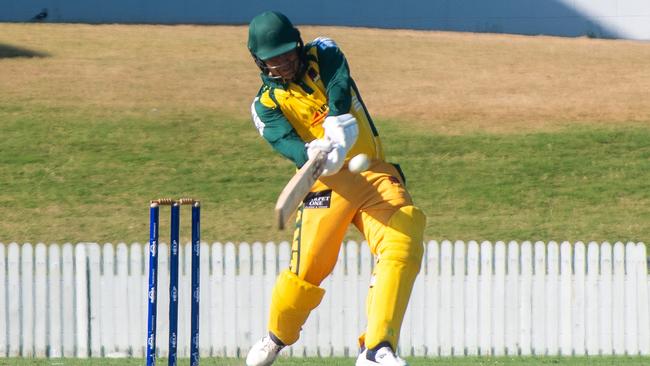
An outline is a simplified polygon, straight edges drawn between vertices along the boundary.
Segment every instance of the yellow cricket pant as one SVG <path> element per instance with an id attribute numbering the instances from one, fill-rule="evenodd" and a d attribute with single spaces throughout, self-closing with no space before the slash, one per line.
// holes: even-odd
<path id="1" fill-rule="evenodd" d="M 288 346 L 298 340 L 300 330 L 312 309 L 317 307 L 325 292 L 319 285 L 333 270 L 348 226 L 352 223 L 363 233 L 373 254 L 378 257 L 367 299 L 367 329 L 359 338 L 369 349 L 382 342 L 389 342 L 395 350 L 398 342 L 400 329 L 416 275 L 419 271 L 423 252 L 423 232 L 426 220 L 422 211 L 413 205 L 412 200 L 397 169 L 391 164 L 374 159 L 369 170 L 359 174 L 354 174 L 345 169 L 332 176 L 322 177 L 314 186 L 298 212 L 293 241 L 290 268 L 280 274 L 273 290 L 268 330 Z M 339 297 L 345 294 L 332 294 Z"/>

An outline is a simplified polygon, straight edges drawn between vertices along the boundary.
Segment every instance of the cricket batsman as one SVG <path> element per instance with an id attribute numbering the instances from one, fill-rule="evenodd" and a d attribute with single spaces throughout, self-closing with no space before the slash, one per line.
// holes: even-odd
<path id="1" fill-rule="evenodd" d="M 327 154 L 324 171 L 298 210 L 292 248 L 291 266 L 278 276 L 272 293 L 267 334 L 250 349 L 245 362 L 250 366 L 271 365 L 282 348 L 297 341 L 302 327 L 312 310 L 318 306 L 326 292 L 319 285 L 332 272 L 348 226 L 352 224 L 365 236 L 371 251 L 377 259 L 369 289 L 366 306 L 367 326 L 359 338 L 360 353 L 356 361 L 357 366 L 385 365 L 390 366 L 407 365 L 396 353 L 402 322 L 423 255 L 423 234 L 426 218 L 422 211 L 414 205 L 405 185 L 405 179 L 398 166 L 386 161 L 378 133 L 353 80 L 344 54 L 332 39 L 320 37 L 304 45 L 299 32 L 284 14 L 268 11 L 256 16 L 249 24 L 248 48 L 261 72 L 262 85 L 251 107 L 254 123 L 260 134 L 276 151 L 300 167 L 311 157 L 323 151 Z M 366 154 L 370 159 L 368 170 L 353 174 L 347 166 L 349 159 L 359 154 Z"/>

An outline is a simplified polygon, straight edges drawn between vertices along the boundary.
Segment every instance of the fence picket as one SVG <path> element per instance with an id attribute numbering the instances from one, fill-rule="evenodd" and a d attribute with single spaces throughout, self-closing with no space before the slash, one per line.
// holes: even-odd
<path id="1" fill-rule="evenodd" d="M 572 346 L 572 287 L 573 283 L 572 254 L 572 247 L 570 243 L 565 241 L 560 244 L 560 267 L 559 320 L 559 351 L 562 356 L 567 356 L 571 355 L 573 351 Z"/>
<path id="2" fill-rule="evenodd" d="M 647 286 L 648 282 L 647 257 L 645 243 L 638 243 L 636 246 L 636 255 L 635 268 L 637 276 L 637 288 L 636 292 L 637 298 L 637 315 L 639 351 L 640 355 L 646 355 L 650 354 L 650 316 L 648 306 L 648 297 Z"/>
<path id="3" fill-rule="evenodd" d="M 637 335 L 638 331 L 637 304 L 635 297 L 637 288 L 636 280 L 637 272 L 635 269 L 636 257 L 638 252 L 634 243 L 628 242 L 625 246 L 625 315 L 624 319 L 625 327 L 625 347 L 627 355 L 637 355 L 639 352 Z"/>
<path id="4" fill-rule="evenodd" d="M 573 337 L 572 341 L 575 355 L 584 356 L 586 352 L 585 343 L 585 277 L 586 273 L 585 250 L 585 245 L 581 242 L 577 242 L 574 246 L 574 292 L 572 310 L 573 327 L 572 332 Z"/>
<path id="5" fill-rule="evenodd" d="M 612 275 L 613 271 L 612 260 L 612 246 L 607 242 L 603 242 L 600 247 L 600 270 L 601 270 L 599 286 L 599 336 L 600 334 L 599 343 L 601 354 L 608 355 L 612 353 Z"/>
<path id="6" fill-rule="evenodd" d="M 211 291 L 210 303 L 211 325 L 208 329 L 211 334 L 211 341 L 212 355 L 219 357 L 225 356 L 225 327 L 224 304 L 225 300 L 224 287 L 224 249 L 221 243 L 216 242 L 211 245 L 211 254 L 210 258 L 212 270 L 210 277 L 210 293 Z M 260 338 L 263 334 L 257 334 L 256 337 Z M 203 288 L 206 288 L 204 283 Z"/>
<path id="7" fill-rule="evenodd" d="M 100 315 L 101 293 L 100 283 L 101 279 L 101 247 L 96 243 L 87 243 L 89 294 L 89 311 L 90 345 L 89 349 L 91 357 L 102 357 L 100 329 Z M 131 302 L 134 297 L 142 297 L 141 294 L 128 293 L 128 297 Z M 140 279 L 133 282 L 141 283 Z M 135 329 L 135 326 L 131 326 L 130 329 Z M 131 318 L 128 323 L 131 323 Z"/>
<path id="8" fill-rule="evenodd" d="M 21 346 L 22 350 L 21 355 L 28 357 L 34 357 L 34 299 L 33 295 L 34 285 L 34 270 L 33 259 L 34 252 L 33 247 L 30 243 L 26 243 L 20 246 L 20 291 L 20 303 L 21 309 L 20 326 L 22 338 L 22 342 Z"/>
<path id="9" fill-rule="evenodd" d="M 519 246 L 517 242 L 512 241 L 508 243 L 506 286 L 506 302 L 505 307 L 507 316 L 505 318 L 505 345 L 507 354 L 512 356 L 517 355 L 519 351 L 518 344 L 518 329 L 519 319 L 518 312 L 520 267 L 519 262 Z"/>
<path id="10" fill-rule="evenodd" d="M 0 357 L 7 357 L 8 343 L 7 332 L 8 328 L 7 317 L 7 297 L 8 295 L 6 282 L 7 284 L 6 272 L 7 268 L 6 261 L 6 252 L 5 245 L 0 242 L 0 329 L 3 329 L 0 332 Z"/>
<path id="11" fill-rule="evenodd" d="M 114 302 L 116 319 L 115 329 L 116 335 L 116 347 L 119 355 L 125 357 L 130 353 L 128 324 L 124 321 L 119 321 L 119 319 L 130 319 L 128 302 L 123 299 Z M 115 287 L 115 297 L 118 298 L 120 294 L 128 293 L 128 267 L 129 263 L 128 256 L 128 248 L 125 243 L 118 243 L 116 246 L 116 258 L 115 262 L 116 266 Z"/>
<path id="12" fill-rule="evenodd" d="M 142 315 L 142 319 L 140 320 L 138 329 L 140 332 L 140 342 L 144 355 L 146 355 L 146 351 L 148 339 L 148 300 L 149 296 L 148 292 L 149 274 L 149 256 L 151 247 L 148 242 L 142 244 L 142 250 L 141 254 L 142 258 L 142 264 L 144 268 L 141 275 L 140 280 L 142 288 L 140 297 L 144 297 L 138 301 L 140 301 L 140 312 Z M 160 291 L 157 291 L 156 297 L 159 299 Z M 160 312 L 156 313 L 160 315 Z"/>
<path id="13" fill-rule="evenodd" d="M 546 332 L 545 336 L 546 350 L 546 355 L 558 355 L 559 351 L 558 341 L 560 337 L 559 330 L 559 318 L 558 314 L 559 308 L 559 294 L 558 290 L 559 276 L 559 246 L 555 241 L 549 241 L 547 248 L 547 254 L 548 258 L 546 262 L 547 267 L 545 296 L 546 302 L 545 306 Z"/>
<path id="14" fill-rule="evenodd" d="M 146 327 L 146 323 L 141 323 L 142 319 L 146 319 L 147 314 L 143 312 L 143 308 L 140 304 L 144 302 L 143 295 L 147 291 L 143 289 L 145 283 L 142 279 L 143 273 L 143 252 L 142 245 L 138 243 L 133 243 L 128 249 L 129 272 L 127 278 L 128 284 L 127 293 L 129 294 L 128 305 L 128 319 L 129 324 L 128 331 L 128 347 L 133 357 L 144 357 L 144 343 L 140 330 Z M 91 289 L 95 286 L 90 286 Z"/>
<path id="15" fill-rule="evenodd" d="M 236 294 L 236 284 L 235 280 L 236 268 L 236 261 L 235 246 L 232 242 L 225 243 L 225 250 L 224 263 L 225 267 L 224 274 L 224 295 L 229 301 L 224 302 L 224 328 L 224 343 L 227 357 L 237 357 L 237 347 L 236 330 L 238 326 L 238 321 L 239 313 L 236 304 L 236 298 L 233 298 L 231 294 Z"/>
<path id="16" fill-rule="evenodd" d="M 48 297 L 48 313 L 49 357 L 56 358 L 62 357 L 63 352 L 62 347 L 62 320 L 61 283 L 61 250 L 59 245 L 50 245 L 48 249 L 48 286 L 49 290 Z"/>
<path id="17" fill-rule="evenodd" d="M 467 245 L 466 282 L 465 315 L 465 337 L 464 341 L 466 352 L 468 356 L 478 356 L 478 340 L 479 318 L 479 300 L 478 296 L 479 268 L 480 259 L 479 254 L 479 247 L 477 241 L 470 241 Z"/>
<path id="18" fill-rule="evenodd" d="M 452 347 L 454 355 L 465 355 L 465 346 L 464 342 L 465 334 L 465 318 L 464 314 L 465 310 L 465 275 L 466 271 L 465 264 L 465 243 L 461 241 L 455 241 L 453 247 L 453 261 L 452 284 L 452 309 L 451 313 L 452 329 Z"/>
<path id="19" fill-rule="evenodd" d="M 479 349 L 480 355 L 486 356 L 492 354 L 492 316 L 491 312 L 492 308 L 493 265 L 493 247 L 491 242 L 485 241 L 480 244 L 480 271 L 479 294 Z"/>
<path id="20" fill-rule="evenodd" d="M 504 242 L 499 241 L 495 243 L 494 252 L 494 271 L 492 312 L 492 341 L 493 351 L 495 356 L 503 356 L 505 353 L 505 330 L 504 325 L 506 316 L 505 311 L 505 285 L 506 263 L 506 247 Z"/>
<path id="21" fill-rule="evenodd" d="M 63 332 L 62 341 L 62 353 L 63 357 L 75 357 L 75 327 L 76 327 L 74 295 L 75 284 L 74 279 L 74 248 L 72 244 L 66 242 L 62 248 L 62 309 L 62 328 Z"/>
<path id="22" fill-rule="evenodd" d="M 292 250 L 290 242 L 282 241 L 278 246 L 278 267 L 279 273 L 290 268 L 290 262 L 292 254 L 291 250 Z"/>
<path id="23" fill-rule="evenodd" d="M 599 349 L 598 308 L 600 300 L 598 296 L 599 256 L 599 248 L 598 244 L 594 242 L 590 242 L 587 247 L 587 273 L 585 283 L 585 320 L 585 333 L 586 353 L 589 355 L 599 355 Z"/>
<path id="24" fill-rule="evenodd" d="M 87 279 L 87 261 L 86 247 L 83 243 L 75 246 L 74 251 L 75 259 L 74 287 L 75 299 L 75 334 L 76 358 L 88 358 L 88 295 L 87 290 L 88 286 Z M 123 337 L 126 333 L 119 334 Z"/>
<path id="25" fill-rule="evenodd" d="M 532 351 L 531 336 L 531 303 L 532 293 L 531 289 L 532 279 L 532 244 L 528 241 L 524 241 L 521 245 L 520 251 L 521 255 L 521 271 L 519 287 L 519 307 L 518 311 L 519 317 L 518 325 L 520 354 L 523 356 L 531 355 Z"/>
<path id="26" fill-rule="evenodd" d="M 440 356 L 451 356 L 452 354 L 452 315 L 452 257 L 452 246 L 450 242 L 446 240 L 441 243 L 440 252 L 440 278 L 439 282 L 440 292 L 440 311 L 439 320 L 440 328 L 439 332 L 440 348 Z"/>
<path id="27" fill-rule="evenodd" d="M 115 325 L 114 309 L 113 302 L 116 301 L 115 296 L 115 291 L 113 290 L 114 282 L 114 248 L 111 243 L 107 243 L 101 247 L 101 262 L 102 274 L 100 282 L 101 294 L 100 299 L 101 303 L 100 308 L 101 341 L 103 348 L 103 355 L 110 356 L 115 353 L 115 333 L 114 329 Z M 158 293 L 160 293 L 160 282 L 158 285 Z M 160 344 L 161 342 L 156 343 Z"/>
<path id="28" fill-rule="evenodd" d="M 539 241 L 534 243 L 534 252 L 532 288 L 532 333 L 531 337 L 533 354 L 540 356 L 546 354 L 546 335 L 545 331 L 546 323 L 545 314 L 546 298 L 545 293 L 546 271 L 546 245 Z"/>
<path id="29" fill-rule="evenodd" d="M 237 286 L 237 326 L 237 340 L 239 351 L 241 355 L 246 355 L 253 339 L 251 333 L 251 316 L 252 308 L 251 303 L 254 299 L 251 295 L 251 247 L 249 243 L 243 242 L 238 245 L 239 271 Z"/>
<path id="30" fill-rule="evenodd" d="M 18 357 L 20 353 L 20 314 L 21 300 L 19 296 L 21 290 L 20 281 L 20 250 L 17 243 L 10 243 L 8 247 L 7 271 L 8 283 L 8 292 L 15 295 L 7 297 L 8 307 L 8 336 L 9 340 L 8 353 L 8 357 Z"/>
<path id="31" fill-rule="evenodd" d="M 208 357 L 211 353 L 211 332 L 208 330 L 214 326 L 210 314 L 210 310 L 211 288 L 209 279 L 210 277 L 210 259 L 209 254 L 210 248 L 206 242 L 200 242 L 199 254 L 200 258 L 199 263 L 200 268 L 199 285 L 199 303 L 204 305 L 199 307 L 199 353 L 200 357 Z M 200 325 L 204 323 L 204 327 Z"/>
<path id="32" fill-rule="evenodd" d="M 625 303 L 624 299 L 625 273 L 625 251 L 623 243 L 617 241 L 614 245 L 613 256 L 614 270 L 613 274 L 612 309 L 612 328 L 613 352 L 616 356 L 625 354 L 625 325 L 624 321 Z"/>
<path id="33" fill-rule="evenodd" d="M 264 285 L 263 281 L 264 271 L 264 245 L 260 242 L 254 242 L 251 247 L 252 251 L 252 275 L 253 277 L 251 281 L 251 324 L 249 337 L 252 345 L 265 331 L 265 322 L 264 315 L 266 314 L 267 308 L 263 308 Z"/>
<path id="34" fill-rule="evenodd" d="M 158 275 L 157 298 L 157 339 L 156 346 L 158 356 L 168 357 L 169 349 L 169 321 L 170 287 L 170 244 L 158 242 L 158 267 L 159 271 Z"/>
<path id="35" fill-rule="evenodd" d="M 34 356 L 38 358 L 42 358 L 46 356 L 47 348 L 47 321 L 46 312 L 42 310 L 47 309 L 47 249 L 46 245 L 42 243 L 38 243 L 35 247 L 34 254 L 35 258 L 34 279 L 34 307 L 35 311 L 34 316 Z M 1 292 L 2 296 L 5 295 Z"/>
<path id="36" fill-rule="evenodd" d="M 425 294 L 425 305 L 427 320 L 427 325 L 425 329 L 425 340 L 427 356 L 434 357 L 440 354 L 438 334 L 440 322 L 438 309 L 440 305 L 439 288 L 439 244 L 435 241 L 429 241 L 426 246 L 426 270 L 425 287 L 427 290 Z"/>
<path id="37" fill-rule="evenodd" d="M 31 243 L 26 243 L 21 246 L 21 276 L 20 280 L 21 286 L 21 311 L 22 315 L 21 319 L 22 339 L 22 355 L 28 357 L 34 357 L 34 314 L 33 281 L 33 247 Z"/>

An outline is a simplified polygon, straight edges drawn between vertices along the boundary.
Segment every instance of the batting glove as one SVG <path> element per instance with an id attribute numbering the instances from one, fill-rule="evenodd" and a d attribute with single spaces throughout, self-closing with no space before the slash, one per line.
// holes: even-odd
<path id="1" fill-rule="evenodd" d="M 323 139 L 317 139 L 307 144 L 307 154 L 310 160 L 317 155 L 320 151 L 327 153 L 327 157 L 325 162 L 324 169 L 321 176 L 328 176 L 337 173 L 342 167 L 344 163 L 347 150 L 337 143 L 325 138 Z"/>
<path id="2" fill-rule="evenodd" d="M 348 150 L 353 146 L 357 139 L 359 131 L 357 121 L 352 114 L 347 113 L 337 116 L 330 116 L 326 117 L 323 126 L 325 133 L 325 137 L 338 144 Z"/>

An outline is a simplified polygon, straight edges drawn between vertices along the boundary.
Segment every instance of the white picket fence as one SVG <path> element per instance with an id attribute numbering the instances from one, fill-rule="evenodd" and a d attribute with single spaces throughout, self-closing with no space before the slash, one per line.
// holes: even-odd
<path id="1" fill-rule="evenodd" d="M 645 245 L 641 243 L 594 243 L 468 242 L 427 242 L 423 263 L 405 319 L 399 347 L 401 354 L 428 357 L 474 355 L 650 355 L 649 285 Z M 121 356 L 144 357 L 146 331 L 147 245 L 105 244 L 84 243 L 59 245 L 0 243 L 0 357 L 110 357 Z M 278 271 L 288 266 L 290 247 L 288 243 L 205 244 L 201 246 L 201 318 L 200 350 L 202 356 L 241 357 L 264 332 L 270 293 Z M 299 342 L 283 353 L 295 356 L 352 356 L 356 354 L 358 333 L 364 328 L 365 296 L 374 259 L 365 245 L 349 242 L 343 246 L 334 273 L 322 284 L 327 290 L 326 297 L 307 322 Z M 189 269 L 190 247 L 186 244 L 181 253 L 182 273 L 180 293 L 179 357 L 189 357 L 189 278 L 185 269 Z M 168 277 L 161 272 L 159 279 L 159 321 L 158 344 L 161 356 L 167 353 Z M 168 268 L 167 247 L 163 243 L 160 252 L 160 268 Z"/>

